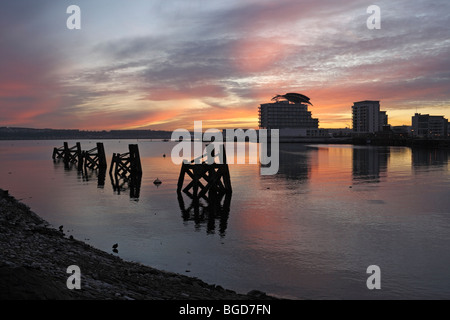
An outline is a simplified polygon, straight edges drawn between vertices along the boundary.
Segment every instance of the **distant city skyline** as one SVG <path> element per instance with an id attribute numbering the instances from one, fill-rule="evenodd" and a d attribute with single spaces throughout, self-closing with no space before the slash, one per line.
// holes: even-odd
<path id="1" fill-rule="evenodd" d="M 320 120 L 320 128 L 352 128 L 352 106 L 355 101 L 373 100 L 380 101 L 392 126 L 409 125 L 415 113 L 450 116 L 450 17 L 450 2 L 443 0 L 431 2 L 419 1 L 379 1 L 375 4 L 381 8 L 381 30 L 367 29 L 367 7 L 373 3 L 351 0 L 331 3 L 323 0 L 312 2 L 289 0 L 208 1 L 204 0 L 184 1 L 152 1 L 136 0 L 131 2 L 106 0 L 86 1 L 17 0 L 1 2 L 0 10 L 0 127 L 16 127 L 97 130 L 149 129 L 158 130 L 192 129 L 195 120 L 202 120 L 204 128 L 258 128 L 258 106 L 269 102 L 274 95 L 298 91 L 311 98 L 313 115 Z M 77 4 L 81 10 L 81 30 L 70 30 L 66 28 L 67 6 Z"/>

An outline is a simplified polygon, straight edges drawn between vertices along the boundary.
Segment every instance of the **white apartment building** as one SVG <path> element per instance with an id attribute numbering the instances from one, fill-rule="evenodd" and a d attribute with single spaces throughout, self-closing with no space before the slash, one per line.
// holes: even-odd
<path id="1" fill-rule="evenodd" d="M 380 111 L 380 101 L 361 101 L 359 102 L 355 102 L 352 108 L 353 118 L 353 133 L 374 133 L 383 131 L 383 126 L 388 125 L 388 117 L 385 111 Z"/>

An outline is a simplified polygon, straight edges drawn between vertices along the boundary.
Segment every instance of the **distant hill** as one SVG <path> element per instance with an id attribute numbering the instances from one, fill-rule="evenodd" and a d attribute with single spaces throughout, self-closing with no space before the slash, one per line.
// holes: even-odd
<path id="1" fill-rule="evenodd" d="M 172 132 L 166 131 L 142 130 L 122 130 L 100 131 L 64 130 L 66 129 L 40 129 L 11 127 L 0 127 L 0 140 L 45 140 L 66 139 L 70 140 L 73 139 L 170 139 Z"/>

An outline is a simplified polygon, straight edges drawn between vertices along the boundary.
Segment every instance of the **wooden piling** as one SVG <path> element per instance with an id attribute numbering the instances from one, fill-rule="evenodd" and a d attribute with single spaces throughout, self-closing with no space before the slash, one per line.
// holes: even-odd
<path id="1" fill-rule="evenodd" d="M 84 167 L 87 168 L 94 170 L 101 169 L 105 169 L 106 171 L 107 165 L 105 151 L 103 143 L 97 143 L 97 147 L 87 151 L 83 151 Z"/>
<path id="2" fill-rule="evenodd" d="M 142 174 L 142 168 L 138 146 L 139 145 L 135 145 L 129 144 L 129 152 L 124 154 L 114 153 L 112 159 L 111 163 L 110 172 L 123 177 L 126 177 L 132 174 L 138 175 Z"/>
<path id="3" fill-rule="evenodd" d="M 70 148 L 68 147 L 68 143 L 66 142 L 63 143 L 64 149 L 64 162 L 68 163 L 70 158 Z"/>
<path id="4" fill-rule="evenodd" d="M 53 150 L 52 159 L 54 160 L 59 159 L 63 159 L 64 163 L 68 166 L 70 164 L 78 164 L 80 169 L 80 166 L 83 161 L 83 157 L 81 147 L 81 145 L 78 141 L 75 146 L 71 147 L 69 147 L 68 143 L 64 142 L 62 147 L 56 148 L 56 146 Z"/>
<path id="5" fill-rule="evenodd" d="M 101 168 L 107 168 L 107 163 L 105 151 L 103 143 L 97 143 L 98 157 L 98 167 Z"/>
<path id="6" fill-rule="evenodd" d="M 191 163 L 187 163 L 183 162 L 180 173 L 177 186 L 177 192 L 183 191 L 186 194 L 193 199 L 198 199 L 202 198 L 208 201 L 212 193 L 217 194 L 232 194 L 232 189 L 229 168 L 226 159 L 225 149 L 223 145 L 221 145 L 221 152 L 223 156 L 224 163 L 207 163 L 205 160 L 211 155 L 205 154 L 200 158 L 192 160 Z M 183 186 L 186 175 L 190 177 L 190 181 L 183 190 Z M 199 159 L 202 163 L 196 163 Z M 213 152 L 213 159 L 216 155 Z"/>
<path id="7" fill-rule="evenodd" d="M 142 174 L 142 168 L 140 159 L 140 155 L 138 145 L 131 145 L 130 143 L 129 147 L 130 167 L 131 172 L 135 173 L 136 174 Z"/>
<path id="8" fill-rule="evenodd" d="M 142 175 L 142 168 L 138 145 L 129 144 L 129 152 L 124 154 L 114 153 L 112 157 L 111 164 L 109 172 L 114 191 L 119 193 L 126 188 L 123 186 L 127 183 L 130 190 L 130 197 L 135 199 L 139 198 Z"/>

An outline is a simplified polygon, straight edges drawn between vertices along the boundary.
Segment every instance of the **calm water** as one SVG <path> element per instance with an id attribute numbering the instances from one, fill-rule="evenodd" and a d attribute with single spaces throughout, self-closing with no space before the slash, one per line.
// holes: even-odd
<path id="1" fill-rule="evenodd" d="M 120 243 L 118 256 L 158 268 L 191 276 L 244 293 L 255 288 L 282 297 L 298 299 L 385 299 L 450 298 L 450 177 L 447 151 L 420 150 L 398 147 L 370 147 L 287 144 L 280 145 L 280 170 L 276 176 L 260 176 L 259 165 L 231 165 L 230 170 L 233 189 L 229 213 L 215 219 L 192 219 L 181 212 L 176 192 L 177 179 L 181 168 L 161 154 L 169 155 L 175 142 L 123 141 L 104 141 L 109 163 L 113 152 L 126 153 L 130 142 L 139 144 L 144 172 L 139 197 L 130 198 L 130 190 L 114 191 L 108 174 L 104 186 L 99 186 L 95 171 L 86 177 L 74 170 L 65 170 L 63 163 L 54 163 L 51 158 L 53 147 L 62 145 L 62 141 L 0 141 L 0 186 L 24 202 L 54 226 L 64 225 L 66 233 L 108 252 L 114 243 Z M 371 265 L 380 265 L 382 290 L 368 291 L 366 268 Z M 95 141 L 80 141 L 83 149 L 95 148 Z M 157 177 L 164 182 L 158 188 L 152 183 Z M 185 196 L 184 205 L 189 208 L 190 200 Z"/>

